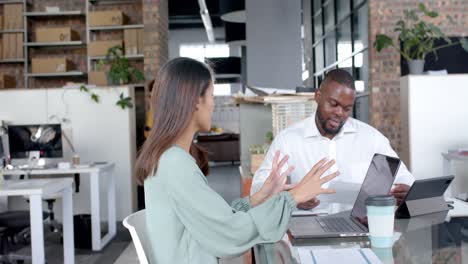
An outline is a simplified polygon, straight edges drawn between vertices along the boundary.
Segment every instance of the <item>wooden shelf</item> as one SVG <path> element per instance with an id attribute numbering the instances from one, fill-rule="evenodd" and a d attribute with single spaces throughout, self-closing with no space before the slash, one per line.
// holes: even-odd
<path id="1" fill-rule="evenodd" d="M 77 10 L 79 11 L 69 11 L 51 12 L 28 12 L 24 13 L 24 16 L 31 17 L 41 17 L 60 16 L 84 16 L 85 14 L 84 12 Z"/>
<path id="2" fill-rule="evenodd" d="M 4 64 L 17 63 L 24 63 L 25 60 L 21 58 L 17 58 L 19 59 L 2 59 L 0 60 L 0 64 Z"/>
<path id="3" fill-rule="evenodd" d="M 104 26 L 90 27 L 89 30 L 92 31 L 116 30 L 131 29 L 137 29 L 144 28 L 144 25 L 142 24 L 138 24 L 136 25 L 129 25 L 111 26 Z"/>
<path id="4" fill-rule="evenodd" d="M 111 5 L 128 4 L 134 4 L 140 1 L 136 0 L 98 0 L 95 2 L 90 2 L 90 4 L 95 6 L 104 5 Z"/>
<path id="5" fill-rule="evenodd" d="M 80 41 L 70 41 L 68 42 L 31 42 L 25 43 L 26 46 L 33 47 L 37 47 L 54 46 L 81 46 L 85 44 L 84 42 Z"/>
<path id="6" fill-rule="evenodd" d="M 84 76 L 85 74 L 85 73 L 78 71 L 69 71 L 71 72 L 53 73 L 28 73 L 27 76 L 30 77 L 58 77 L 75 76 Z"/>
<path id="7" fill-rule="evenodd" d="M 144 59 L 144 55 L 142 54 L 139 54 L 135 55 L 125 55 L 123 56 L 130 60 Z M 90 57 L 91 60 L 99 60 L 107 58 L 104 56 L 96 56 L 94 57 Z"/>
<path id="8" fill-rule="evenodd" d="M 24 33 L 24 29 L 7 29 L 3 30 L 0 30 L 0 34 L 7 33 Z"/>
<path id="9" fill-rule="evenodd" d="M 23 3 L 23 1 L 21 0 L 2 0 L 4 1 L 0 1 L 0 4 L 10 4 Z"/>

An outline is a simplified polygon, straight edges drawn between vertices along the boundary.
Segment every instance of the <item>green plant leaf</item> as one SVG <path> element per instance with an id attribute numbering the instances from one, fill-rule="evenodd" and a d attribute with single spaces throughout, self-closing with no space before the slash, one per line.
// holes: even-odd
<path id="1" fill-rule="evenodd" d="M 404 13 L 406 18 L 415 22 L 419 20 L 419 18 L 414 10 L 404 10 Z"/>
<path id="2" fill-rule="evenodd" d="M 100 98 L 99 95 L 98 95 L 94 93 L 92 93 L 91 96 L 91 98 L 94 102 L 99 103 L 100 102 Z"/>
<path id="3" fill-rule="evenodd" d="M 134 75 L 137 80 L 140 81 L 144 81 L 145 79 L 144 75 L 140 70 L 136 69 L 134 71 Z"/>
<path id="4" fill-rule="evenodd" d="M 124 95 L 122 92 L 119 97 L 119 99 L 116 103 L 116 105 L 120 106 L 123 109 L 128 108 L 132 108 L 133 106 L 133 104 L 131 100 L 131 97 L 124 97 Z"/>
<path id="5" fill-rule="evenodd" d="M 425 5 L 423 4 L 425 3 L 419 3 L 418 7 L 421 12 L 426 13 L 427 11 L 427 9 Z"/>
<path id="6" fill-rule="evenodd" d="M 106 63 L 104 59 L 100 59 L 97 64 L 97 66 L 96 64 L 97 70 L 101 70 L 102 68 L 105 64 Z"/>
<path id="7" fill-rule="evenodd" d="M 266 141 L 268 142 L 272 142 L 273 140 L 273 133 L 272 131 L 268 131 L 265 136 L 266 136 Z"/>
<path id="8" fill-rule="evenodd" d="M 85 85 L 81 85 L 80 87 L 80 91 L 85 92 L 89 92 L 89 90 Z"/>
<path id="9" fill-rule="evenodd" d="M 382 34 L 378 34 L 374 43 L 374 46 L 379 53 L 382 49 L 383 49 L 389 46 L 392 46 L 393 44 L 393 42 L 391 38 L 386 35 Z"/>
<path id="10" fill-rule="evenodd" d="M 459 40 L 462 47 L 467 53 L 468 51 L 468 41 L 464 38 L 460 38 L 460 40 Z"/>
<path id="11" fill-rule="evenodd" d="M 439 14 L 435 11 L 429 11 L 423 3 L 420 3 L 419 6 L 419 10 L 425 14 L 425 15 L 430 17 L 433 18 L 437 17 L 438 15 Z"/>

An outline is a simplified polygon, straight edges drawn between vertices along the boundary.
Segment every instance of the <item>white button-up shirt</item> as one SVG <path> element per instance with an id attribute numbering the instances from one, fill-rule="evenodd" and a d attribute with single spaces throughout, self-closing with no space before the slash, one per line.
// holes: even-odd
<path id="1" fill-rule="evenodd" d="M 341 130 L 333 139 L 329 139 L 321 135 L 315 123 L 315 114 L 310 117 L 285 129 L 278 134 L 272 143 L 264 160 L 254 176 L 252 183 L 251 194 L 256 193 L 261 187 L 269 175 L 271 170 L 273 157 L 278 149 L 281 153 L 280 158 L 287 154 L 289 155 L 288 166 L 293 165 L 296 169 L 290 174 L 291 183 L 297 183 L 305 176 L 318 161 L 325 157 L 336 160 L 335 165 L 326 172 L 323 177 L 339 169 L 340 175 L 330 182 L 325 184 L 324 187 L 328 186 L 333 182 L 352 183 L 362 185 L 368 169 L 374 154 L 378 153 L 394 157 L 398 156 L 391 147 L 387 138 L 374 128 L 362 122 L 352 118 L 348 118 Z M 396 176 L 395 183 L 410 185 L 414 182 L 414 177 L 402 162 Z"/>

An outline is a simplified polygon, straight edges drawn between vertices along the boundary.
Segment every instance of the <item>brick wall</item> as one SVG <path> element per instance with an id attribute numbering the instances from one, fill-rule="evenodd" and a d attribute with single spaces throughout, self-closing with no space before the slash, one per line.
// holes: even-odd
<path id="1" fill-rule="evenodd" d="M 447 35 L 456 36 L 468 35 L 468 0 L 423 0 L 419 1 L 409 0 L 368 0 L 369 6 L 369 44 L 370 90 L 371 94 L 370 101 L 370 116 L 371 124 L 389 138 L 393 147 L 399 153 L 401 144 L 400 135 L 400 89 L 399 85 L 400 73 L 400 57 L 399 53 L 390 48 L 378 53 L 372 46 L 376 34 L 383 33 L 393 37 L 395 43 L 397 43 L 397 35 L 393 31 L 394 23 L 403 18 L 403 10 L 411 9 L 415 9 L 420 2 L 426 3 L 430 10 L 434 9 L 439 12 L 439 17 L 433 22 L 440 27 Z M 451 25 L 445 15 L 449 15 L 455 20 L 455 25 Z"/>
<path id="2" fill-rule="evenodd" d="M 144 32 L 144 45 L 145 43 L 144 53 L 145 57 L 144 62 L 144 71 L 147 83 L 151 80 L 155 78 L 157 73 L 162 65 L 167 62 L 169 54 L 168 49 L 168 0 L 143 0 L 143 20 L 145 25 Z"/>

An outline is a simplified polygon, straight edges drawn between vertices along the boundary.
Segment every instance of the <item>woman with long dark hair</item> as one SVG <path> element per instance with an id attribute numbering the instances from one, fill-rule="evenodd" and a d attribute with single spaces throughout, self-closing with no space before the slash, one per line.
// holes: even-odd
<path id="1" fill-rule="evenodd" d="M 237 200 L 230 206 L 213 190 L 207 185 L 208 163 L 206 153 L 193 143 L 194 135 L 200 131 L 209 131 L 211 126 L 211 117 L 214 107 L 213 88 L 213 73 L 207 65 L 189 58 L 177 58 L 164 65 L 158 75 L 152 92 L 153 126 L 141 150 L 136 165 L 138 182 L 144 185 L 148 236 L 153 250 L 147 254 L 152 263 L 218 263 L 219 258 L 239 255 L 258 243 L 269 243 L 278 241 L 284 236 L 292 213 L 298 203 L 308 201 L 320 194 L 333 193 L 333 190 L 321 188 L 321 185 L 336 177 L 337 172 L 321 178 L 322 174 L 335 162 L 323 160 L 316 164 L 300 183 L 294 186 L 285 185 L 286 176 L 293 170 L 291 165 L 286 172 L 281 170 L 288 160 L 287 155 L 279 161 L 280 153 L 276 153 L 271 174 L 260 191 L 253 196 Z"/>

